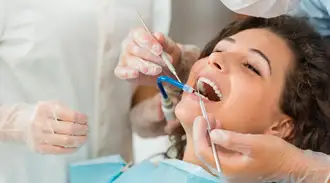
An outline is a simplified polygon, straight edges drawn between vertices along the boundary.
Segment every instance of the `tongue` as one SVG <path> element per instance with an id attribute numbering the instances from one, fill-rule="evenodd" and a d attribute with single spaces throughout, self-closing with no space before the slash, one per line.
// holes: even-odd
<path id="1" fill-rule="evenodd" d="M 218 97 L 213 88 L 209 85 L 205 83 L 204 82 L 204 86 L 203 86 L 205 90 L 205 97 L 206 97 L 211 101 L 220 101 L 219 97 Z"/>

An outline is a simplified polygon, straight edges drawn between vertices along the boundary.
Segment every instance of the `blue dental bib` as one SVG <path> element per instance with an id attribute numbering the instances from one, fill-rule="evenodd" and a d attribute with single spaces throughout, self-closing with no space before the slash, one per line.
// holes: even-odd
<path id="1" fill-rule="evenodd" d="M 173 159 L 163 160 L 156 164 L 149 161 L 145 161 L 130 168 L 124 171 L 126 164 L 120 156 L 110 156 L 86 161 L 70 165 L 70 183 L 131 183 L 133 182 L 150 183 L 218 183 L 222 181 L 210 174 L 202 168 L 198 166 L 178 160 Z"/>

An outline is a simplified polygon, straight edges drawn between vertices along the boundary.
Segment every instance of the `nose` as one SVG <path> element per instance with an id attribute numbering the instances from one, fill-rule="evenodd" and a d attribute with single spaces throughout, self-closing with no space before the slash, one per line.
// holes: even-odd
<path id="1" fill-rule="evenodd" d="M 212 68 L 215 68 L 222 72 L 227 72 L 228 68 L 226 65 L 226 62 L 224 58 L 221 54 L 217 53 L 213 54 L 212 53 L 209 57 L 208 65 Z"/>
<path id="2" fill-rule="evenodd" d="M 234 52 L 223 52 L 219 53 L 215 52 L 216 53 L 212 53 L 209 57 L 208 65 L 212 68 L 215 68 L 224 73 L 228 73 L 231 70 L 241 65 L 243 62 L 245 58 L 246 57 L 242 54 Z"/>

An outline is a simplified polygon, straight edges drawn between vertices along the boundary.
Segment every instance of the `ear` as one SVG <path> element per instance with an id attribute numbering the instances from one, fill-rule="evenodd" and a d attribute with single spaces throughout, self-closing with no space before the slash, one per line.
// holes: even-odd
<path id="1" fill-rule="evenodd" d="M 266 132 L 266 134 L 277 136 L 283 139 L 286 139 L 290 137 L 293 131 L 294 126 L 293 121 L 293 119 L 287 116 L 282 117 L 284 118 L 280 118 L 280 120 L 271 125 Z"/>

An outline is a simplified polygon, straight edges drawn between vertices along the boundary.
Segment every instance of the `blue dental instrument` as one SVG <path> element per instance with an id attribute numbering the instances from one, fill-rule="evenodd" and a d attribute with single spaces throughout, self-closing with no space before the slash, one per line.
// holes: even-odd
<path id="1" fill-rule="evenodd" d="M 167 94 L 164 88 L 162 83 L 164 83 L 164 82 L 174 86 L 184 91 L 185 92 L 192 93 L 196 93 L 195 89 L 194 89 L 190 86 L 186 84 L 184 84 L 179 81 L 177 81 L 167 76 L 159 76 L 157 80 L 157 84 L 164 98 L 168 98 Z"/>
<path id="2" fill-rule="evenodd" d="M 168 95 L 163 85 L 163 83 L 167 83 L 176 87 L 186 92 L 191 93 L 196 93 L 196 91 L 190 86 L 186 84 L 184 84 L 171 78 L 167 76 L 159 76 L 157 80 L 157 84 L 161 94 L 162 94 L 162 110 L 167 121 L 177 120 L 176 119 L 174 112 L 175 106 L 174 106 L 172 101 Z"/>
<path id="3" fill-rule="evenodd" d="M 169 60 L 166 54 L 165 53 L 164 51 L 160 56 L 161 56 L 161 57 L 164 61 L 164 62 L 170 71 L 176 78 L 179 82 L 181 82 L 176 72 L 174 67 Z M 143 25 L 145 30 L 153 37 L 156 39 L 149 29 L 148 28 L 143 19 L 141 15 L 137 12 L 136 12 L 140 20 Z"/>

